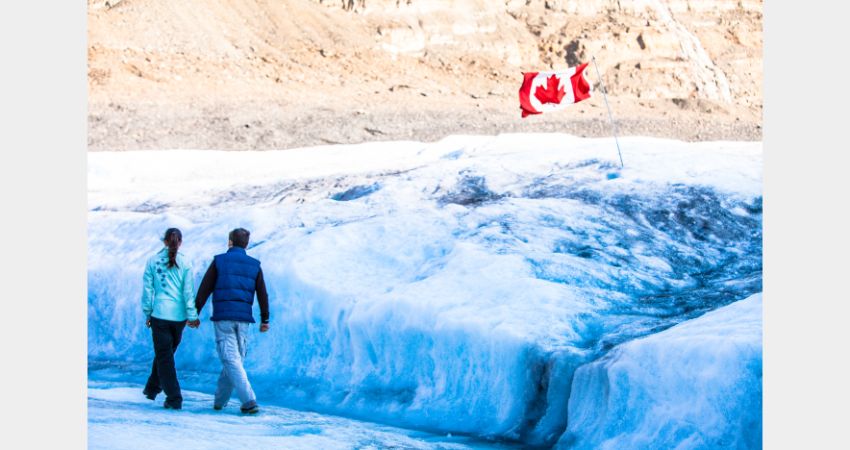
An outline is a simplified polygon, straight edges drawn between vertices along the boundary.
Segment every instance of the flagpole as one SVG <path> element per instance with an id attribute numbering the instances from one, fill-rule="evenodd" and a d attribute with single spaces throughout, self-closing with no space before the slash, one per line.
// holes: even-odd
<path id="1" fill-rule="evenodd" d="M 619 145 L 617 135 L 617 128 L 615 123 L 613 117 L 610 106 L 607 99 L 607 89 L 605 89 L 598 67 L 596 63 L 595 56 L 593 56 L 592 59 L 601 87 L 602 87 L 603 95 L 611 124 L 614 137 L 618 152 L 618 154 L 621 164 L 621 168 L 625 167 L 624 166 L 620 148 Z"/>

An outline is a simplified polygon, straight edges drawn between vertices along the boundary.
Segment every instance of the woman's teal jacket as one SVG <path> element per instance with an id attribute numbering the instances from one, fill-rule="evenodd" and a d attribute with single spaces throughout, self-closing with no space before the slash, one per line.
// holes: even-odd
<path id="1" fill-rule="evenodd" d="M 165 247 L 147 261 L 143 279 L 142 309 L 146 318 L 154 317 L 160 319 L 174 321 L 196 320 L 198 318 L 194 298 L 194 283 L 192 270 L 182 253 L 178 252 L 175 258 L 177 266 L 168 268 L 168 249 Z"/>

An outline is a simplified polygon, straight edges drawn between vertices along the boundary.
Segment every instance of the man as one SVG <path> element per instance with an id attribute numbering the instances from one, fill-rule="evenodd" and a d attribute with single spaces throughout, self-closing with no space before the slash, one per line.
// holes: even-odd
<path id="1" fill-rule="evenodd" d="M 211 319 L 214 323 L 217 349 L 223 368 L 218 380 L 213 409 L 220 410 L 227 404 L 234 388 L 241 402 L 241 412 L 253 414 L 259 411 L 255 395 L 243 366 L 243 362 L 247 351 L 247 341 L 250 324 L 255 322 L 252 313 L 252 308 L 255 292 L 259 304 L 261 321 L 260 332 L 269 331 L 269 311 L 268 296 L 260 265 L 260 261 L 247 255 L 245 249 L 248 245 L 250 232 L 242 228 L 236 228 L 229 233 L 228 252 L 215 256 L 202 280 L 195 301 L 195 305 L 199 315 L 211 292 L 213 297 L 213 311 Z"/>

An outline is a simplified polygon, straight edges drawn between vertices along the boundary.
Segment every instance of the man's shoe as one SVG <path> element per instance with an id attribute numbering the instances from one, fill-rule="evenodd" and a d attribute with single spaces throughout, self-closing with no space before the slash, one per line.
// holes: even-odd
<path id="1" fill-rule="evenodd" d="M 178 410 L 182 409 L 182 406 L 180 405 L 174 405 L 167 402 L 165 402 L 163 406 L 164 406 L 165 409 L 171 409 Z"/>
<path id="2" fill-rule="evenodd" d="M 215 405 L 213 407 L 214 410 L 219 411 L 223 409 L 223 406 Z"/>
<path id="3" fill-rule="evenodd" d="M 243 407 L 240 408 L 241 412 L 247 414 L 255 414 L 259 412 L 259 409 L 257 405 L 254 405 L 247 408 Z"/>
<path id="4" fill-rule="evenodd" d="M 147 399 L 154 401 L 156 398 L 156 396 L 157 394 L 149 392 L 146 388 L 144 391 L 143 389 L 143 393 Z"/>

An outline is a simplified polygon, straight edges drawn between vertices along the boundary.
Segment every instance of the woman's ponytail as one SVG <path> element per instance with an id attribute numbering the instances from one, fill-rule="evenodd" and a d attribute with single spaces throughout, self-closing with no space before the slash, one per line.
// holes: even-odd
<path id="1" fill-rule="evenodd" d="M 177 266 L 176 257 L 177 251 L 182 241 L 182 234 L 180 230 L 176 228 L 169 228 L 165 233 L 164 241 L 166 246 L 168 247 L 168 262 L 167 267 L 170 268 Z"/>

